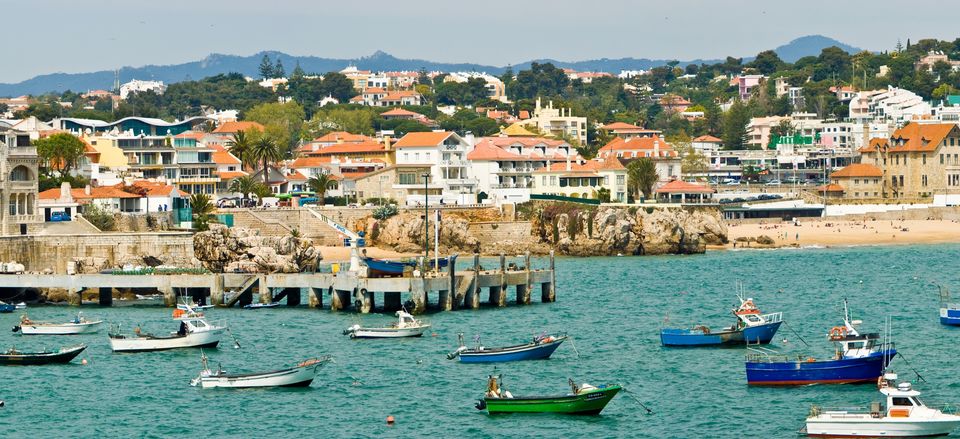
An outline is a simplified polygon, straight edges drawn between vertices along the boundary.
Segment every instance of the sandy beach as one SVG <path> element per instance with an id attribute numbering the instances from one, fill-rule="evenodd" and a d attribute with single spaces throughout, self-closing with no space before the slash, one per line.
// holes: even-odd
<path id="1" fill-rule="evenodd" d="M 731 243 L 726 246 L 718 246 L 714 248 L 733 248 L 737 238 L 765 235 L 774 239 L 776 247 L 785 246 L 833 246 L 943 243 L 960 242 L 960 222 L 945 220 L 913 220 L 897 221 L 883 220 L 851 221 L 832 221 L 828 219 L 801 219 L 799 226 L 789 222 L 751 223 L 739 223 L 732 221 L 728 223 L 728 235 Z M 747 247 L 758 247 L 757 243 L 750 243 Z M 736 247 L 741 247 L 743 243 L 736 243 Z"/>

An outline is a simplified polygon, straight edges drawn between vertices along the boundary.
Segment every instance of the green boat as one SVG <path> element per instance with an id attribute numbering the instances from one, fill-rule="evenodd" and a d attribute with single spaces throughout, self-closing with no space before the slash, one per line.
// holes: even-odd
<path id="1" fill-rule="evenodd" d="M 488 377 L 488 389 L 485 395 L 476 405 L 477 410 L 487 410 L 489 414 L 508 413 L 550 413 L 588 415 L 598 415 L 622 388 L 619 384 L 611 384 L 596 386 L 585 384 L 578 386 L 570 379 L 572 394 L 557 396 L 531 397 L 515 397 L 508 391 L 501 389 L 500 381 L 501 377 L 497 375 Z"/>

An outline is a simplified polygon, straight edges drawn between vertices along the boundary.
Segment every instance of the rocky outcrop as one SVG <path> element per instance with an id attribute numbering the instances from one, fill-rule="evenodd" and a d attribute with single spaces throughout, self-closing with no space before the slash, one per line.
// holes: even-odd
<path id="1" fill-rule="evenodd" d="M 450 214 L 443 218 L 440 236 L 440 252 L 472 252 L 478 249 L 487 254 L 505 253 L 514 254 L 529 251 L 542 254 L 554 249 L 560 254 L 580 256 L 625 254 L 632 255 L 688 254 L 705 252 L 707 245 L 719 245 L 727 243 L 727 229 L 716 209 L 687 209 L 643 207 L 593 207 L 565 204 L 547 204 L 533 208 L 531 234 L 525 241 L 514 240 L 491 242 L 481 241 L 469 233 L 468 220 Z M 368 219 L 367 233 L 370 243 L 397 251 L 414 253 L 422 250 L 424 226 L 421 214 L 402 213 L 386 220 Z"/>
<path id="2" fill-rule="evenodd" d="M 196 257 L 204 267 L 214 272 L 287 273 L 300 272 L 309 267 L 313 267 L 320 258 L 320 252 L 307 241 L 292 235 L 279 237 L 259 235 L 259 231 L 241 228 L 231 228 L 218 224 L 210 224 L 210 230 L 194 234 L 194 249 Z"/>

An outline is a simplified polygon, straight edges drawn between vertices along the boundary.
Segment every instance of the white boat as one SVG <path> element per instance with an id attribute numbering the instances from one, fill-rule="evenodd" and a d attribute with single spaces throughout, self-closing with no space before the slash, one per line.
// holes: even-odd
<path id="1" fill-rule="evenodd" d="M 248 304 L 243 306 L 243 309 L 256 309 L 273 308 L 278 306 L 281 304 L 278 302 L 273 302 L 269 303 L 254 303 Z"/>
<path id="2" fill-rule="evenodd" d="M 25 302 L 20 302 L 16 304 L 15 305 L 15 309 L 19 310 L 28 308 Z"/>
<path id="3" fill-rule="evenodd" d="M 120 334 L 118 330 L 108 335 L 113 352 L 135 352 L 164 350 L 180 348 L 213 347 L 217 346 L 223 333 L 227 329 L 225 325 L 214 325 L 207 322 L 201 315 L 189 314 L 180 318 L 180 329 L 167 335 L 161 335 L 141 334 L 138 327 L 132 336 Z"/>
<path id="4" fill-rule="evenodd" d="M 217 371 L 211 371 L 208 366 L 206 356 L 202 354 L 201 359 L 203 366 L 199 376 L 191 380 L 191 385 L 206 388 L 243 388 L 266 387 L 305 387 L 310 385 L 316 376 L 321 366 L 328 361 L 330 357 L 315 358 L 303 361 L 293 367 L 264 373 L 230 374 L 223 370 L 218 363 Z"/>
<path id="5" fill-rule="evenodd" d="M 925 437 L 947 435 L 960 425 L 960 416 L 946 413 L 941 409 L 926 404 L 919 399 L 920 392 L 914 390 L 909 382 L 902 382 L 895 386 L 896 374 L 888 373 L 879 379 L 879 391 L 886 396 L 886 408 L 881 402 L 872 402 L 868 410 L 858 411 L 812 407 L 810 415 L 806 420 L 805 432 L 808 436 L 825 437 Z"/>
<path id="6" fill-rule="evenodd" d="M 354 325 L 346 329 L 343 334 L 348 335 L 352 338 L 386 338 L 419 337 L 431 326 L 416 319 L 410 314 L 405 311 L 401 310 L 396 312 L 398 319 L 397 323 L 384 327 L 378 327 L 366 328 L 359 325 Z"/>
<path id="7" fill-rule="evenodd" d="M 192 312 L 195 310 L 200 310 L 212 308 L 215 306 L 213 305 L 199 305 L 195 303 L 191 297 L 185 296 L 178 300 L 177 309 L 185 311 Z"/>
<path id="8" fill-rule="evenodd" d="M 14 332 L 18 331 L 25 335 L 69 335 L 94 333 L 98 331 L 102 320 L 90 321 L 83 317 L 81 312 L 77 316 L 73 321 L 65 323 L 60 323 L 33 321 L 29 319 L 26 315 L 22 315 L 20 319 L 20 323 L 14 327 Z"/>
<path id="9" fill-rule="evenodd" d="M 156 301 L 164 299 L 162 294 L 155 294 L 143 295 L 137 294 L 134 296 L 138 299 L 136 300 L 151 301 Z"/>

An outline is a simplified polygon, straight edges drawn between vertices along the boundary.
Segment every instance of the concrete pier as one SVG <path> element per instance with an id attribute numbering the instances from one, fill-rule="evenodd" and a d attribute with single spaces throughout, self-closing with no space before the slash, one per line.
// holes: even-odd
<path id="1" fill-rule="evenodd" d="M 450 256 L 447 268 L 436 272 L 416 272 L 417 276 L 392 278 L 368 278 L 356 272 L 312 273 L 242 274 L 238 273 L 157 275 L 91 274 L 60 275 L 42 274 L 0 274 L 0 282 L 9 287 L 40 288 L 64 288 L 69 292 L 68 303 L 79 306 L 82 302 L 81 293 L 85 290 L 97 291 L 98 303 L 105 306 L 112 305 L 112 292 L 116 290 L 155 291 L 163 295 L 164 305 L 176 306 L 178 294 L 191 296 L 197 304 L 208 303 L 218 306 L 241 306 L 252 303 L 257 295 L 261 304 L 284 300 L 287 306 L 300 306 L 305 291 L 309 307 L 322 308 L 325 304 L 325 296 L 329 297 L 329 308 L 334 311 L 353 309 L 362 313 L 381 311 L 392 312 L 406 305 L 411 313 L 422 313 L 435 305 L 437 310 L 480 309 L 483 290 L 489 291 L 489 306 L 503 307 L 508 305 L 507 293 L 511 286 L 516 290 L 516 304 L 531 304 L 531 293 L 539 284 L 542 303 L 556 301 L 556 279 L 552 254 L 549 269 L 531 269 L 529 253 L 522 257 L 522 266 L 508 265 L 506 255 L 499 256 L 499 266 L 492 270 L 482 270 L 478 255 L 473 255 L 472 265 L 457 271 L 458 257 Z M 383 293 L 383 301 L 379 310 L 375 299 L 377 293 Z M 437 298 L 434 305 L 430 298 L 434 293 Z"/>

